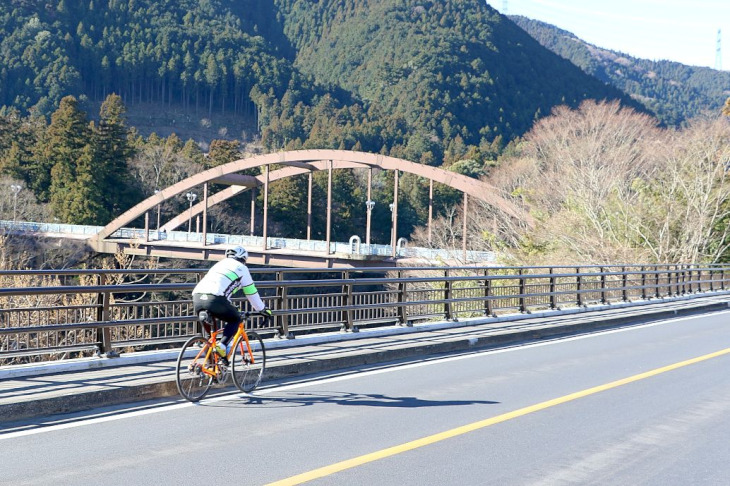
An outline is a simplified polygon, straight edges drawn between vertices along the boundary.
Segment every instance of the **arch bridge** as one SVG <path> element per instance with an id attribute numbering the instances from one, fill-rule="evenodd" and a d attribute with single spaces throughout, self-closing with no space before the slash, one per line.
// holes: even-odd
<path id="1" fill-rule="evenodd" d="M 463 192 L 463 210 L 467 211 L 470 196 L 497 208 L 515 218 L 525 220 L 530 218 L 508 200 L 499 195 L 500 191 L 487 183 L 456 173 L 384 155 L 345 150 L 296 150 L 248 157 L 206 170 L 159 191 L 130 209 L 109 223 L 87 241 L 96 251 L 108 253 L 123 252 L 129 254 L 205 260 L 221 258 L 228 245 L 209 240 L 208 229 L 208 208 L 249 190 L 253 202 L 257 188 L 263 191 L 263 210 L 262 235 L 259 245 L 246 244 L 252 264 L 300 267 L 350 267 L 395 265 L 397 258 L 398 191 L 400 171 L 429 179 L 429 213 L 428 228 L 430 233 L 433 213 L 433 183 L 437 182 Z M 370 246 L 371 196 L 373 168 L 392 171 L 394 175 L 390 255 L 345 254 L 334 251 L 331 240 L 332 172 L 336 169 L 368 169 L 365 245 Z M 312 194 L 312 174 L 316 171 L 328 171 L 326 234 L 323 251 L 285 250 L 271 245 L 268 230 L 268 204 L 269 184 L 276 180 L 303 174 L 309 174 L 307 240 L 311 238 Z M 190 207 L 160 226 L 160 204 L 184 194 L 188 197 Z M 202 230 L 196 227 L 196 234 L 200 235 L 199 241 L 177 241 L 161 238 L 187 222 L 190 234 L 193 217 L 199 221 L 202 216 Z M 125 235 L 124 228 L 142 216 L 145 221 L 145 229 L 131 237 Z M 150 232 L 150 214 L 157 212 L 157 230 Z M 240 172 L 253 168 L 261 168 L 263 173 L 257 176 L 245 175 Z M 210 184 L 225 185 L 226 189 L 210 194 Z M 202 185 L 202 198 L 195 204 L 197 197 L 190 191 Z M 254 227 L 254 204 L 251 205 L 251 232 Z"/>

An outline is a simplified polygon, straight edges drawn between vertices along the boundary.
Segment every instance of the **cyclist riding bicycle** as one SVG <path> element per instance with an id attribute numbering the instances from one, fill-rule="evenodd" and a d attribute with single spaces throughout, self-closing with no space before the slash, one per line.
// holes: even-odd
<path id="1" fill-rule="evenodd" d="M 227 354 L 230 339 L 234 335 L 241 320 L 240 312 L 231 302 L 230 297 L 241 289 L 253 308 L 268 318 L 272 317 L 272 312 L 265 305 L 260 297 L 252 278 L 250 272 L 245 264 L 249 253 L 240 245 L 225 251 L 226 258 L 213 265 L 192 291 L 192 295 L 195 315 L 198 315 L 202 310 L 206 310 L 214 317 L 226 322 L 221 341 L 216 345 L 216 350 L 224 359 Z"/>

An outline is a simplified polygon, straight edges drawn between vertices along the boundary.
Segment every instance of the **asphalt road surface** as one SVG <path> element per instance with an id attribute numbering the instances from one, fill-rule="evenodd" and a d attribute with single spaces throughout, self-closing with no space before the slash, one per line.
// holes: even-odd
<path id="1" fill-rule="evenodd" d="M 730 372 L 730 311 L 494 351 L 438 357 L 309 378 L 305 381 L 272 383 L 251 395 L 231 394 L 214 397 L 197 405 L 176 401 L 163 401 L 99 410 L 90 413 L 51 417 L 0 432 L 0 484 L 64 484 L 145 485 L 209 483 L 353 485 L 543 485 L 586 484 L 647 485 L 730 484 Z"/>

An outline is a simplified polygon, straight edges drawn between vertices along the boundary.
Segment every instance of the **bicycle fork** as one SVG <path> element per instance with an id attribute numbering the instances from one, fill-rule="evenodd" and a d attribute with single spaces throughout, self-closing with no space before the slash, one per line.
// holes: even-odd
<path id="1" fill-rule="evenodd" d="M 242 337 L 246 344 L 246 348 L 245 352 L 247 352 L 250 360 L 250 364 L 254 364 L 255 362 L 252 349 L 249 341 L 248 337 L 242 322 L 239 325 L 239 333 Z M 244 354 L 242 349 L 242 356 Z"/>

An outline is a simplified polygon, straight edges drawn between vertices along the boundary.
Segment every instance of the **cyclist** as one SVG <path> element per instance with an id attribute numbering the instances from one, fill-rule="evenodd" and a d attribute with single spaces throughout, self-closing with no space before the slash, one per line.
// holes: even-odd
<path id="1" fill-rule="evenodd" d="M 272 316 L 271 310 L 267 308 L 260 297 L 252 278 L 250 272 L 245 264 L 249 254 L 242 246 L 236 246 L 225 251 L 226 258 L 214 264 L 195 287 L 192 293 L 195 314 L 198 315 L 201 310 L 206 310 L 214 317 L 226 322 L 221 340 L 217 343 L 216 350 L 224 359 L 227 354 L 230 339 L 234 335 L 241 320 L 240 314 L 236 307 L 230 302 L 231 295 L 241 289 L 253 308 L 268 318 Z"/>

